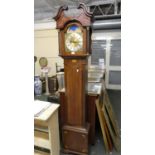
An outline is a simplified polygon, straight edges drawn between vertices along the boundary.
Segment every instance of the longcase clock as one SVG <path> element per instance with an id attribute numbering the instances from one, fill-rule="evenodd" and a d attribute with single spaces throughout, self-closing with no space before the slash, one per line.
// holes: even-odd
<path id="1" fill-rule="evenodd" d="M 61 108 L 63 112 L 63 116 L 62 130 L 63 152 L 68 153 L 72 153 L 82 155 L 88 155 L 88 149 L 89 133 L 90 125 L 86 121 L 86 100 L 87 86 L 88 80 L 87 82 L 88 70 L 88 57 L 91 52 L 90 44 L 91 46 L 91 28 L 90 28 L 92 17 L 92 13 L 88 12 L 84 4 L 80 3 L 77 9 L 72 10 L 65 6 L 60 7 L 57 14 L 54 18 L 56 20 L 57 28 L 59 31 L 59 55 L 64 59 L 65 89 L 65 102 L 61 104 Z"/>

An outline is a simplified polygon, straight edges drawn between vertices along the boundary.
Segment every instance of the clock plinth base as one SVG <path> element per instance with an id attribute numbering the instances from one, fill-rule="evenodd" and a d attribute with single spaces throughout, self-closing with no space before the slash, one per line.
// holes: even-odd
<path id="1" fill-rule="evenodd" d="M 63 146 L 64 147 L 63 150 L 64 153 L 73 153 L 79 155 L 88 155 L 88 147 L 89 143 L 88 145 L 89 139 L 88 141 L 89 133 L 90 125 L 87 123 L 85 128 L 80 127 L 76 127 L 67 125 L 63 126 L 62 132 Z"/>

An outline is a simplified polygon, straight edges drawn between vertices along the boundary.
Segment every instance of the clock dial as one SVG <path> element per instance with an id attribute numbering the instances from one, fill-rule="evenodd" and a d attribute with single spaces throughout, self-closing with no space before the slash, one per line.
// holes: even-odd
<path id="1" fill-rule="evenodd" d="M 83 38 L 81 30 L 78 26 L 74 25 L 70 26 L 72 27 L 69 27 L 66 33 L 65 38 L 65 47 L 67 52 L 77 52 L 82 50 L 83 44 Z"/>

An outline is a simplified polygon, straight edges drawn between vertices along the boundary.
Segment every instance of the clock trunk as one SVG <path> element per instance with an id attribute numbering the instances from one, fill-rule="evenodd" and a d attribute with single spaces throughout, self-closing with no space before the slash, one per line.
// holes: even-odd
<path id="1" fill-rule="evenodd" d="M 86 122 L 85 123 L 86 118 L 85 117 L 85 113 L 86 109 L 85 108 L 85 104 L 87 89 L 87 62 L 88 64 L 87 58 L 83 59 L 64 59 L 65 80 L 65 95 L 67 103 L 66 107 L 67 111 L 66 110 L 67 115 L 66 119 L 67 121 L 66 123 L 70 125 L 79 126 L 80 126 L 84 127 Z"/>

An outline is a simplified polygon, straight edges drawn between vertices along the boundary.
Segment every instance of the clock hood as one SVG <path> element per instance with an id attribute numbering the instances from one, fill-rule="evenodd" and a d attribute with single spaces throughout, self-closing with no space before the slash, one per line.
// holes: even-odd
<path id="1" fill-rule="evenodd" d="M 82 3 L 80 3 L 77 9 L 73 9 L 69 8 L 68 10 L 68 6 L 65 5 L 60 7 L 57 14 L 54 18 L 57 22 L 57 24 L 56 28 L 59 29 L 63 29 L 67 22 L 68 23 L 70 21 L 77 21 L 81 23 L 83 27 L 84 26 L 90 26 L 92 21 L 93 14 L 87 10 L 86 6 Z"/>

